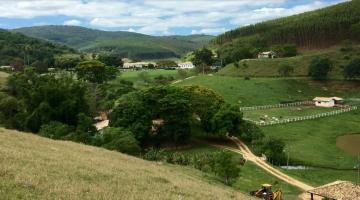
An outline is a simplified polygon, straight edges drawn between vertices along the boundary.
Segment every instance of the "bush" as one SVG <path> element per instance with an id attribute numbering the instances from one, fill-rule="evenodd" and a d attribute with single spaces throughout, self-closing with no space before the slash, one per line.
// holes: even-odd
<path id="1" fill-rule="evenodd" d="M 216 133 L 221 136 L 224 136 L 229 133 L 230 134 L 236 135 L 240 133 L 240 125 L 241 125 L 243 121 L 242 119 L 243 115 L 239 110 L 239 106 L 235 105 L 224 104 L 211 119 L 212 131 Z"/>
<path id="2" fill-rule="evenodd" d="M 326 58 L 319 58 L 317 57 L 312 60 L 310 65 L 309 68 L 309 76 L 310 76 L 315 80 L 323 80 L 327 78 L 329 72 L 331 71 L 333 64 L 330 59 Z"/>
<path id="3" fill-rule="evenodd" d="M 122 128 L 117 128 L 109 127 L 103 130 L 103 147 L 110 150 L 115 150 L 120 152 L 134 155 L 138 153 L 142 150 L 139 146 L 137 141 L 131 132 L 126 130 Z"/>
<path id="4" fill-rule="evenodd" d="M 345 78 L 349 79 L 358 78 L 360 77 L 360 60 L 359 58 L 357 59 L 352 60 L 349 64 L 345 66 L 343 73 Z"/>
<path id="5" fill-rule="evenodd" d="M 263 139 L 260 146 L 261 152 L 265 154 L 268 160 L 269 161 L 273 164 L 278 165 L 284 164 L 286 159 L 285 156 L 284 152 L 285 144 L 282 140 L 278 139 L 270 138 L 271 137 L 267 137 Z"/>
<path id="6" fill-rule="evenodd" d="M 61 139 L 65 138 L 65 136 L 69 135 L 71 131 L 71 128 L 67 125 L 60 122 L 54 121 L 50 122 L 50 123 L 42 125 L 39 132 L 39 135 L 53 139 Z"/>
<path id="7" fill-rule="evenodd" d="M 294 72 L 294 68 L 287 63 L 283 63 L 283 65 L 282 63 L 278 70 L 279 75 L 283 77 L 288 77 Z"/>
<path id="8" fill-rule="evenodd" d="M 222 178 L 223 182 L 227 185 L 231 185 L 234 180 L 238 177 L 240 172 L 239 164 L 234 158 L 232 153 L 227 151 L 223 151 L 216 153 L 214 157 L 214 162 L 212 168 L 213 173 L 217 175 Z"/>

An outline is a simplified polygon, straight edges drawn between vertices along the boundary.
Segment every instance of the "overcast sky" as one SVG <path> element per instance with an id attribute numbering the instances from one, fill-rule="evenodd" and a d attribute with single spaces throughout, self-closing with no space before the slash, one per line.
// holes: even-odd
<path id="1" fill-rule="evenodd" d="M 210 34 L 215 35 L 234 28 L 266 20 L 300 13 L 324 7 L 347 0 L 319 0 L 315 1 L 305 0 L 0 0 L 0 28 L 4 28 L 8 29 L 28 26 L 51 25 L 49 24 L 64 25 L 76 25 L 105 30 L 119 30 L 130 31 L 153 35 L 194 34 Z"/>

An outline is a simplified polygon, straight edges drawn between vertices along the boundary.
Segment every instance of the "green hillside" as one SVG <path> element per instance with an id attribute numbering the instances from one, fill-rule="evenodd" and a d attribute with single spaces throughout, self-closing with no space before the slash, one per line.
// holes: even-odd
<path id="1" fill-rule="evenodd" d="M 116 152 L 66 141 L 56 141 L 29 134 L 0 128 L 0 158 L 0 183 L 0 193 L 1 199 L 115 199 L 213 199 L 252 199 L 232 189 L 215 183 L 198 171 L 193 169 L 160 163 L 150 162 Z"/>
<path id="2" fill-rule="evenodd" d="M 305 52 L 304 54 L 292 57 L 283 58 L 267 59 L 244 59 L 240 61 L 233 63 L 229 64 L 223 68 L 217 73 L 220 75 L 228 76 L 269 77 L 276 77 L 280 76 L 279 71 L 282 65 L 287 65 L 292 66 L 294 70 L 289 76 L 308 76 L 308 68 L 312 60 L 317 57 L 322 57 L 329 58 L 333 63 L 333 68 L 329 75 L 332 78 L 343 78 L 343 68 L 353 59 L 360 57 L 360 48 L 354 46 L 351 51 L 345 52 L 341 50 L 343 48 L 331 48 L 320 50 Z"/>
<path id="3" fill-rule="evenodd" d="M 53 63 L 54 56 L 61 54 L 68 53 L 73 53 L 76 51 L 62 45 L 58 45 L 54 44 L 41 40 L 32 38 L 19 33 L 16 33 L 0 29 L 0 66 L 3 65 L 21 66 L 25 64 L 29 64 L 51 66 Z"/>
<path id="4" fill-rule="evenodd" d="M 39 26 L 35 27 L 28 27 L 13 30 L 32 37 L 44 39 L 53 42 L 67 45 L 82 51 L 89 52 L 113 52 L 120 54 L 124 57 L 127 57 L 135 59 L 159 59 L 164 58 L 179 57 L 188 52 L 198 48 L 208 43 L 208 42 L 215 37 L 206 35 L 176 36 L 163 36 L 159 37 L 130 32 L 118 31 L 114 32 L 97 30 L 74 26 Z"/>
<path id="5" fill-rule="evenodd" d="M 237 40 L 241 40 L 251 42 L 259 41 L 262 45 L 269 46 L 275 44 L 293 43 L 302 48 L 308 48 L 306 49 L 328 47 L 332 45 L 337 44 L 343 40 L 348 39 L 360 40 L 360 0 L 351 0 L 353 1 L 343 3 L 314 11 L 288 17 L 281 18 L 256 24 L 243 27 L 224 33 L 213 40 L 213 43 L 220 45 Z"/>

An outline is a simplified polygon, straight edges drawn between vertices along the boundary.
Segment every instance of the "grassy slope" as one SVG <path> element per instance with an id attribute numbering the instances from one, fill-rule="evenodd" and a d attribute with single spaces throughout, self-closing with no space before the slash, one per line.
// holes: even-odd
<path id="1" fill-rule="evenodd" d="M 0 129 L 0 195 L 2 199 L 128 199 L 248 199 L 250 198 L 233 190 L 205 179 L 202 173 L 193 169 L 145 161 L 137 158 L 99 148 L 63 141 L 55 141 L 25 133 Z"/>
<path id="2" fill-rule="evenodd" d="M 298 79 L 254 78 L 250 80 L 245 80 L 242 78 L 218 76 L 200 76 L 192 79 L 185 80 L 179 85 L 188 85 L 192 84 L 201 85 L 213 89 L 224 97 L 227 102 L 234 103 L 241 101 L 241 106 L 276 104 L 284 100 L 293 100 L 291 99 L 306 100 L 310 99 L 316 96 L 341 96 L 347 98 L 354 98 L 358 100 L 352 103 L 359 104 L 360 94 L 360 82 L 335 81 L 321 82 L 314 82 L 304 78 Z M 325 118 L 281 125 L 262 127 L 263 131 L 267 135 L 284 139 L 286 143 L 290 148 L 290 159 L 299 162 L 319 166 L 326 166 L 336 168 L 353 168 L 356 158 L 346 154 L 336 147 L 335 141 L 337 136 L 352 133 L 360 132 L 360 123 L 359 112 L 353 112 Z M 354 181 L 355 172 L 351 171 L 342 171 L 326 169 L 314 169 L 312 170 L 292 170 L 287 172 L 315 185 L 325 184 L 325 183 L 339 179 L 350 180 Z"/>
<path id="3" fill-rule="evenodd" d="M 326 57 L 330 58 L 334 63 L 334 67 L 331 73 L 330 72 L 330 77 L 337 78 L 342 78 L 342 68 L 348 63 L 350 59 L 355 58 L 360 56 L 360 48 L 353 49 L 354 51 L 347 53 L 341 52 L 339 48 L 334 47 L 330 49 L 307 52 L 301 55 L 294 57 L 285 58 L 267 59 L 253 59 L 243 60 L 239 62 L 239 67 L 235 67 L 235 64 L 230 64 L 225 67 L 219 71 L 218 75 L 233 76 L 239 76 L 262 77 L 274 77 L 279 76 L 278 70 L 282 64 L 286 63 L 293 67 L 294 69 L 292 76 L 308 76 L 308 67 L 312 59 L 317 56 Z"/>

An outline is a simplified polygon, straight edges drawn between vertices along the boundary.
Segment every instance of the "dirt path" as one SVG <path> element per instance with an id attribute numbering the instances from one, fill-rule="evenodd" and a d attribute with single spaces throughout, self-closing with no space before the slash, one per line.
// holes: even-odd
<path id="1" fill-rule="evenodd" d="M 221 145 L 213 145 L 215 146 L 223 148 L 236 153 L 242 154 L 245 159 L 250 161 L 252 162 L 266 171 L 276 177 L 286 182 L 287 183 L 299 188 L 302 190 L 306 191 L 312 189 L 313 189 L 313 187 L 309 185 L 291 177 L 285 174 L 279 170 L 270 165 L 252 153 L 250 149 L 241 141 L 238 138 L 234 137 L 229 138 L 238 145 L 239 150 L 234 148 Z"/>

